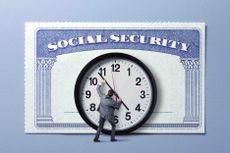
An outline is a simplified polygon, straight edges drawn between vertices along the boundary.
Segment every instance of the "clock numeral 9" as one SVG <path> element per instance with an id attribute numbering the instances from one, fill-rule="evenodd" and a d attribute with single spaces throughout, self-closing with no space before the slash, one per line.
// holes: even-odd
<path id="1" fill-rule="evenodd" d="M 131 112 L 126 112 L 126 117 L 125 118 L 126 120 L 130 120 L 131 118 Z"/>
<path id="2" fill-rule="evenodd" d="M 140 91 L 140 95 L 141 93 L 140 98 L 144 99 L 146 97 L 145 92 L 146 91 L 142 90 Z"/>
<path id="3" fill-rule="evenodd" d="M 96 104 L 95 103 L 91 103 L 90 106 L 90 111 L 95 111 L 96 109 Z"/>
<path id="4" fill-rule="evenodd" d="M 136 86 L 141 86 L 141 79 L 142 78 L 138 77 L 136 79 Z"/>
<path id="5" fill-rule="evenodd" d="M 89 81 L 90 79 L 90 85 L 97 85 L 98 81 L 99 80 L 95 77 L 90 77 Z"/>
<path id="6" fill-rule="evenodd" d="M 91 92 L 92 91 L 88 90 L 86 91 L 85 92 L 86 98 L 90 98 L 91 96 Z"/>
<path id="7" fill-rule="evenodd" d="M 114 118 L 114 123 L 117 124 L 118 122 L 118 116 L 115 115 Z"/>
<path id="8" fill-rule="evenodd" d="M 112 64 L 111 67 L 112 67 L 112 71 L 115 72 L 120 72 L 120 64 Z"/>

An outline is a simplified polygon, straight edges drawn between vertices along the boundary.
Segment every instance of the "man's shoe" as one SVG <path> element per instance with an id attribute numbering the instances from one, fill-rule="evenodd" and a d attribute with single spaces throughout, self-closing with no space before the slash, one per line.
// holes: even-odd
<path id="1" fill-rule="evenodd" d="M 117 141 L 117 139 L 111 139 L 112 143 L 113 142 Z"/>
<path id="2" fill-rule="evenodd" d="M 96 139 L 94 139 L 94 142 L 100 142 L 100 140 Z"/>

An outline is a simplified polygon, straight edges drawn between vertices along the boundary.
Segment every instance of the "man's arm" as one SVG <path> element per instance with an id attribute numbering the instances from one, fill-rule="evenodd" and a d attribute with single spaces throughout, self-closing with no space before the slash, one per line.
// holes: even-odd
<path id="1" fill-rule="evenodd" d="M 112 99 L 111 104 L 110 102 L 110 106 L 114 108 L 115 109 L 119 109 L 121 105 L 121 98 L 120 100 L 119 98 L 117 103 L 116 101 Z"/>
<path id="2" fill-rule="evenodd" d="M 123 101 L 119 98 L 114 107 L 115 109 L 119 109 L 121 105 L 121 101 Z"/>
<path id="3" fill-rule="evenodd" d="M 105 82 L 100 82 L 102 83 L 98 85 L 97 88 L 96 87 L 99 97 L 103 97 L 104 94 L 103 93 L 101 90 L 101 88 L 104 83 Z"/>

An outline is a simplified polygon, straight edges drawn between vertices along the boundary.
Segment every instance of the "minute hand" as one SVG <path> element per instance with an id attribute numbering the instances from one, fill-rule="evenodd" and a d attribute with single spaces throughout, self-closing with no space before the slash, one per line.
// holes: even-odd
<path id="1" fill-rule="evenodd" d="M 99 75 L 105 82 L 108 86 L 114 93 L 116 97 L 120 99 L 120 97 L 118 95 L 112 88 L 103 76 L 99 73 L 98 72 Z M 129 109 L 126 104 L 122 101 L 121 102 L 128 111 Z"/>

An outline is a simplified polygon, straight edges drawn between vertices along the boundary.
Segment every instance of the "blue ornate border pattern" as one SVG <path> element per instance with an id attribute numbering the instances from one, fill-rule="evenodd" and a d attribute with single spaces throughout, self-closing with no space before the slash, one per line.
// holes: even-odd
<path id="1" fill-rule="evenodd" d="M 67 30 L 48 30 L 44 29 L 37 32 L 37 36 L 36 40 L 37 46 L 37 53 L 36 57 L 37 61 L 36 74 L 36 118 L 35 123 L 37 127 L 44 127 L 67 128 L 88 127 L 88 125 L 83 123 L 82 124 L 68 123 L 54 123 L 51 114 L 51 72 L 52 68 L 56 61 L 56 56 L 58 55 L 65 54 L 82 51 L 91 50 L 115 48 L 126 49 L 135 49 L 142 50 L 153 51 L 157 50 L 159 52 L 176 55 L 180 57 L 180 61 L 184 68 L 185 72 L 185 94 L 185 114 L 184 118 L 183 123 L 179 123 L 173 124 L 169 123 L 161 124 L 146 124 L 142 127 L 165 128 L 171 128 L 175 127 L 186 128 L 190 128 L 199 127 L 200 123 L 201 113 L 200 92 L 200 75 L 199 42 L 200 38 L 199 35 L 199 31 L 195 30 Z M 63 49 L 57 52 L 47 52 L 47 42 L 51 42 L 56 41 L 59 39 L 64 39 L 73 37 L 77 35 L 83 36 L 86 34 L 91 35 L 95 35 L 100 33 L 106 36 L 115 33 L 130 35 L 133 34 L 155 36 L 163 38 L 168 38 L 179 41 L 184 41 L 190 44 L 189 50 L 187 52 L 183 52 L 169 48 L 165 48 L 160 46 L 154 46 L 139 44 L 128 44 L 120 43 L 116 44 L 111 43 L 80 46 L 73 49 L 71 47 Z"/>

